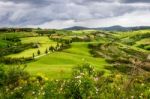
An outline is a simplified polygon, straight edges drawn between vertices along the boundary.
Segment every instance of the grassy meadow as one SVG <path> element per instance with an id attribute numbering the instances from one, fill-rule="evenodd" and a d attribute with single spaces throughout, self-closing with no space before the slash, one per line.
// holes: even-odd
<path id="1" fill-rule="evenodd" d="M 0 32 L 0 88 L 0 99 L 4 97 L 7 99 L 32 99 L 36 97 L 38 99 L 85 99 L 120 99 L 124 98 L 131 99 L 150 99 L 150 77 L 150 30 L 119 31 L 86 30 L 43 30 L 35 29 L 29 32 Z"/>
<path id="2" fill-rule="evenodd" d="M 88 43 L 77 42 L 79 43 L 73 43 L 71 48 L 69 49 L 64 50 L 63 52 L 59 52 L 51 53 L 38 59 L 34 62 L 29 63 L 27 69 L 30 73 L 36 74 L 38 72 L 45 74 L 50 78 L 67 78 L 71 75 L 71 71 L 73 67 L 82 63 L 87 62 L 94 66 L 95 66 L 95 68 L 102 71 L 106 71 L 106 75 L 107 74 L 110 72 L 105 69 L 104 68 L 105 64 L 106 66 L 107 64 L 103 58 L 95 58 L 90 55 L 89 50 L 87 47 L 87 45 Z"/>
<path id="3" fill-rule="evenodd" d="M 98 33 L 104 33 L 101 37 L 101 35 L 96 36 L 94 40 L 92 37 L 92 41 L 85 42 L 83 41 L 75 42 L 71 43 L 71 47 L 62 51 L 55 52 L 51 52 L 45 55 L 45 50 L 50 48 L 48 47 L 52 46 L 56 46 L 57 45 L 57 41 L 50 39 L 48 35 L 39 36 L 41 35 L 35 33 L 17 33 L 20 34 L 14 33 L 7 33 L 3 35 L 1 33 L 1 38 L 6 37 L 4 36 L 9 37 L 10 35 L 19 37 L 21 41 L 22 44 L 30 44 L 28 43 L 38 44 L 39 48 L 30 48 L 15 54 L 10 54 L 5 57 L 18 58 L 24 57 L 24 58 L 28 57 L 32 57 L 34 52 L 35 57 L 38 56 L 37 51 L 37 50 L 41 50 L 40 51 L 41 56 L 30 62 L 26 62 L 27 67 L 26 70 L 31 74 L 35 75 L 38 73 L 42 73 L 49 77 L 50 78 L 68 78 L 70 77 L 72 68 L 77 65 L 86 62 L 90 63 L 93 66 L 98 70 L 107 72 L 104 74 L 110 74 L 111 71 L 104 68 L 110 63 L 107 63 L 103 57 L 95 57 L 90 53 L 90 49 L 88 47 L 89 44 L 95 44 L 112 42 L 111 39 L 113 39 L 108 37 L 109 33 L 110 32 L 107 32 L 101 31 Z M 149 51 L 138 47 L 138 45 L 143 44 L 149 44 L 149 38 L 142 38 L 138 40 L 132 41 L 133 37 L 140 34 L 141 35 L 145 34 L 150 30 L 138 30 L 140 31 L 119 32 L 113 33 L 115 34 L 109 34 L 114 38 L 118 38 L 122 41 L 115 41 L 122 46 L 127 47 L 128 47 L 146 52 L 150 52 Z M 98 31 L 92 30 L 76 30 L 78 31 L 73 31 L 69 33 L 65 34 L 66 33 L 61 34 L 61 38 L 68 39 L 72 39 L 70 38 L 76 36 L 79 37 L 85 37 L 85 35 L 93 35 L 93 33 Z M 127 44 L 126 45 L 126 41 L 130 41 L 130 40 L 135 43 L 131 46 Z M 10 41 L 8 41 L 2 40 L 1 45 L 1 46 L 6 44 L 5 43 Z"/>

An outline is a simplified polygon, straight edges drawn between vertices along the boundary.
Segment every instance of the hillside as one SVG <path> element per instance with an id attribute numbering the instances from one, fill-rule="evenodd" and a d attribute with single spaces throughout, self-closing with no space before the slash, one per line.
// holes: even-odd
<path id="1" fill-rule="evenodd" d="M 17 95 L 21 95 L 23 97 L 27 97 L 32 98 L 36 96 L 40 99 L 47 97 L 57 97 L 61 98 L 72 97 L 76 97 L 78 95 L 85 98 L 84 93 L 89 97 L 95 98 L 96 97 L 103 99 L 104 97 L 104 93 L 107 99 L 111 97 L 120 99 L 122 96 L 128 98 L 134 95 L 137 99 L 139 95 L 144 98 L 148 99 L 150 94 L 149 91 L 150 83 L 149 85 L 150 69 L 150 30 L 146 29 L 147 30 L 121 31 L 113 31 L 115 32 L 100 30 L 54 30 L 49 29 L 45 30 L 33 29 L 32 31 L 26 32 L 22 31 L 16 32 L 13 31 L 3 32 L 0 33 L 0 57 L 0 74 L 2 77 L 0 80 L 0 84 L 2 85 L 1 89 L 8 93 L 5 97 L 21 97 Z M 111 28 L 113 29 L 123 28 L 121 26 L 115 26 Z M 9 89 L 5 90 L 5 87 Z M 89 94 L 90 91 L 93 94 Z M 76 95 L 74 96 L 68 96 L 70 95 Z M 34 91 L 38 90 L 37 93 Z M 3 95 L 5 94 L 0 91 Z"/>
<path id="2" fill-rule="evenodd" d="M 123 31 L 136 30 L 140 30 L 144 29 L 142 30 L 146 29 L 150 29 L 150 26 L 141 26 L 129 27 L 125 27 L 118 25 L 113 25 L 115 26 L 106 27 L 102 27 L 92 28 L 79 26 L 75 26 L 67 28 L 64 28 L 64 30 L 101 30 L 114 31 Z"/>

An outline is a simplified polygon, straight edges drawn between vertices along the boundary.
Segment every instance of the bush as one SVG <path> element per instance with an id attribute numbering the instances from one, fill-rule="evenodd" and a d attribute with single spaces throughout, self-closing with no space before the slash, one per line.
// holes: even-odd
<path id="1" fill-rule="evenodd" d="M 31 99 L 35 98 L 42 99 L 50 99 L 48 98 L 55 99 L 111 99 L 123 99 L 121 98 L 130 99 L 142 99 L 149 99 L 150 97 L 150 93 L 149 89 L 150 87 L 149 78 L 145 79 L 144 76 L 131 76 L 123 75 L 119 73 L 115 74 L 112 74 L 108 76 L 103 76 L 104 72 L 99 72 L 94 69 L 94 67 L 87 63 L 79 65 L 77 67 L 73 68 L 73 70 L 72 77 L 68 79 L 54 80 L 49 80 L 42 74 L 38 74 L 34 76 L 30 76 L 27 72 L 24 71 L 24 66 L 22 69 L 20 66 L 16 66 L 11 68 L 7 68 L 7 70 L 2 65 L 0 68 L 0 98 L 5 99 Z M 131 83 L 129 82 L 134 81 Z"/>
<path id="2" fill-rule="evenodd" d="M 1 51 L 0 55 L 1 57 L 7 55 L 11 54 L 18 53 L 27 49 L 32 48 L 33 43 L 32 45 L 32 43 L 28 44 L 22 44 L 13 46 L 6 48 L 4 48 L 0 49 L 0 53 Z"/>
<path id="3" fill-rule="evenodd" d="M 25 63 L 33 60 L 33 57 L 29 57 L 23 58 L 25 57 L 19 58 L 15 58 L 5 57 L 1 57 L 0 59 L 0 63 L 9 64 L 24 64 Z"/>

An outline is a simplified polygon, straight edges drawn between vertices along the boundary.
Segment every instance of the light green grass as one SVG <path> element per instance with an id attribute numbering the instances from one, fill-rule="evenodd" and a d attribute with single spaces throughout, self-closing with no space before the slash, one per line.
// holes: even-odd
<path id="1" fill-rule="evenodd" d="M 137 45 L 144 44 L 150 44 L 150 38 L 147 38 L 143 39 L 139 41 L 136 42 Z"/>
<path id="2" fill-rule="evenodd" d="M 33 37 L 21 38 L 21 42 L 24 43 L 42 43 L 40 44 L 44 43 L 43 44 L 47 43 L 51 43 L 52 41 L 46 36 L 40 36 L 38 37 Z"/>
<path id="3" fill-rule="evenodd" d="M 139 34 L 141 35 L 144 34 L 149 33 L 150 30 L 138 30 L 136 31 L 130 31 L 122 32 L 118 32 L 115 34 L 114 35 L 121 39 L 123 38 L 127 38 L 132 37 Z"/>
<path id="4" fill-rule="evenodd" d="M 29 63 L 27 68 L 27 72 L 28 71 L 32 74 L 36 74 L 40 72 L 41 73 L 45 74 L 50 78 L 68 78 L 70 76 L 72 68 L 75 66 L 84 62 L 87 62 L 94 66 L 96 67 L 94 68 L 101 70 L 105 70 L 104 67 L 105 64 L 106 66 L 106 63 L 104 59 L 99 58 L 95 58 L 88 56 L 81 55 L 69 53 L 63 52 L 54 52 L 56 53 L 52 53 L 46 56 L 42 57 L 36 61 L 34 62 Z"/>
<path id="5" fill-rule="evenodd" d="M 22 57 L 32 57 L 33 53 L 36 55 L 37 55 L 37 51 L 40 50 L 41 54 L 44 54 L 46 49 L 48 49 L 50 45 L 51 46 L 55 46 L 56 44 L 57 43 L 52 41 L 46 36 L 42 36 L 44 37 L 32 37 L 22 38 L 21 41 L 23 43 L 40 43 L 40 47 L 38 48 L 34 48 L 28 49 L 16 54 L 12 54 L 7 56 L 8 57 L 13 57 L 17 58 Z"/>
<path id="6" fill-rule="evenodd" d="M 11 37 L 9 36 L 13 37 L 13 36 L 21 38 L 23 37 L 27 37 L 35 36 L 39 35 L 33 32 L 9 32 L 7 33 L 0 33 L 0 37 L 3 37 L 1 38 L 6 37 Z"/>
<path id="7" fill-rule="evenodd" d="M 91 56 L 90 52 L 89 54 L 88 44 L 98 43 L 100 42 L 76 42 L 72 44 L 72 47 L 64 51 L 66 52 L 76 54 L 82 55 Z"/>
<path id="8" fill-rule="evenodd" d="M 108 64 L 105 61 L 105 59 L 99 58 L 95 58 L 90 55 L 89 50 L 87 46 L 90 43 L 88 42 L 79 42 L 77 43 L 73 43 L 71 48 L 69 49 L 67 49 L 62 52 L 57 52 L 51 53 L 47 55 L 42 57 L 36 61 L 28 64 L 27 71 L 28 71 L 32 74 L 36 74 L 40 72 L 41 73 L 45 74 L 50 78 L 66 78 L 70 77 L 72 68 L 77 65 L 85 62 L 89 63 L 95 67 L 95 68 L 99 70 L 103 70 L 106 71 L 106 75 L 107 74 L 110 72 L 104 69 L 104 66 Z M 94 42 L 89 42 L 92 43 L 96 43 Z"/>

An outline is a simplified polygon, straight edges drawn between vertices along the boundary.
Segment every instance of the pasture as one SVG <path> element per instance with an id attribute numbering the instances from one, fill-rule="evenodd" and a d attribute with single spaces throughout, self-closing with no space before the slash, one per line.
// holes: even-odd
<path id="1" fill-rule="evenodd" d="M 50 78 L 67 78 L 71 76 L 71 71 L 73 67 L 85 62 L 89 63 L 97 69 L 98 70 L 107 72 L 106 73 L 106 75 L 110 72 L 105 69 L 104 68 L 106 64 L 107 66 L 107 64 L 103 58 L 95 58 L 90 55 L 89 50 L 87 47 L 88 43 L 85 43 L 80 42 L 76 43 L 73 43 L 71 48 L 67 49 L 62 52 L 57 52 L 51 53 L 38 59 L 34 62 L 29 63 L 27 69 L 31 74 L 37 74 L 39 72 L 45 74 Z"/>

